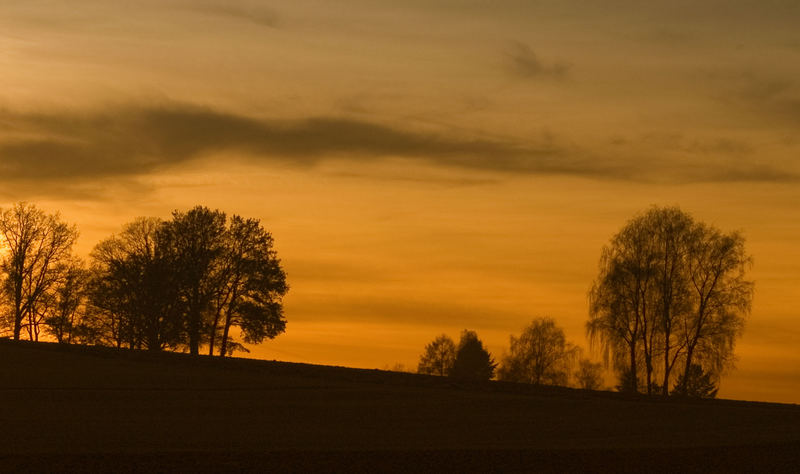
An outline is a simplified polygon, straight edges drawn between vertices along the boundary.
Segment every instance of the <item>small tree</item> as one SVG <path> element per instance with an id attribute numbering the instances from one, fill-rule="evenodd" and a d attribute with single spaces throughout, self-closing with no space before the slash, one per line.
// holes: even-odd
<path id="1" fill-rule="evenodd" d="M 451 374 L 455 378 L 469 380 L 488 381 L 494 376 L 494 372 L 497 365 L 492 358 L 490 354 L 484 347 L 482 342 L 474 331 L 464 330 L 456 352 L 456 356 Z"/>
<path id="2" fill-rule="evenodd" d="M 597 390 L 601 388 L 603 382 L 602 367 L 601 363 L 594 363 L 587 359 L 581 359 L 578 365 L 578 368 L 574 375 L 578 385 L 578 387 L 587 390 Z"/>
<path id="3" fill-rule="evenodd" d="M 58 342 L 71 344 L 75 336 L 82 331 L 78 328 L 84 323 L 81 319 L 87 294 L 87 282 L 90 274 L 86 269 L 83 261 L 76 259 L 65 266 L 61 280 L 55 286 L 48 296 L 46 305 L 47 311 L 44 318 L 45 329 L 51 335 L 55 337 Z"/>
<path id="4" fill-rule="evenodd" d="M 504 357 L 498 375 L 501 380 L 535 384 L 536 385 L 567 385 L 571 366 L 577 353 L 577 348 L 566 341 L 563 331 L 552 318 L 537 318 L 527 327 L 523 331 L 519 338 L 510 336 L 510 352 Z"/>
<path id="5" fill-rule="evenodd" d="M 449 336 L 442 334 L 425 347 L 425 351 L 420 358 L 418 369 L 418 373 L 423 374 L 445 376 L 449 374 L 454 365 L 456 357 L 456 347 L 453 341 Z"/>
<path id="6" fill-rule="evenodd" d="M 718 391 L 717 385 L 713 378 L 711 373 L 704 371 L 703 367 L 698 364 L 692 364 L 686 374 L 682 374 L 676 382 L 674 389 L 674 393 L 681 395 L 697 398 L 715 398 Z"/>

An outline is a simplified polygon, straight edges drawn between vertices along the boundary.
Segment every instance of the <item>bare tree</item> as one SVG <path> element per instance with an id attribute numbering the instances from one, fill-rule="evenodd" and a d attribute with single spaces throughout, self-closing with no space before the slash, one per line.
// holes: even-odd
<path id="1" fill-rule="evenodd" d="M 45 306 L 47 310 L 44 320 L 46 331 L 60 343 L 72 344 L 80 332 L 87 294 L 87 284 L 89 277 L 89 273 L 83 261 L 77 258 L 69 262 L 65 268 L 61 279 L 48 294 Z"/>
<path id="2" fill-rule="evenodd" d="M 578 364 L 578 368 L 574 374 L 578 387 L 587 390 L 596 390 L 600 389 L 603 383 L 603 375 L 602 364 L 598 363 L 594 363 L 587 359 L 581 359 Z"/>
<path id="3" fill-rule="evenodd" d="M 641 220 L 633 220 L 613 237 L 610 244 L 603 248 L 598 279 L 594 283 L 589 294 L 589 308 L 590 318 L 586 325 L 591 346 L 599 343 L 602 349 L 605 363 L 619 367 L 628 365 L 624 372 L 629 374 L 626 386 L 628 390 L 637 391 L 639 384 L 638 376 L 642 353 L 649 354 L 648 347 L 644 347 L 654 316 L 648 295 L 655 279 L 655 260 L 652 248 L 652 239 Z"/>
<path id="4" fill-rule="evenodd" d="M 744 242 L 739 234 L 724 234 L 714 228 L 698 222 L 678 208 L 654 208 L 632 219 L 603 250 L 599 275 L 590 292 L 590 318 L 587 324 L 587 332 L 593 344 L 599 342 L 603 350 L 606 363 L 612 362 L 624 376 L 623 387 L 637 391 L 642 384 L 648 394 L 657 389 L 667 396 L 675 376 L 673 368 L 683 362 L 684 380 L 691 364 L 699 358 L 719 371 L 732 360 L 733 345 L 743 326 L 744 317 L 749 310 L 752 293 L 752 283 L 745 280 L 746 263 L 750 262 L 744 251 Z M 658 385 L 653 377 L 660 373 L 662 385 Z M 639 381 L 640 372 L 644 372 L 644 385 Z"/>
<path id="5" fill-rule="evenodd" d="M 536 385 L 557 385 L 566 386 L 569 380 L 570 368 L 578 351 L 576 347 L 567 342 L 563 331 L 552 318 L 538 318 L 533 320 L 531 324 L 525 328 L 519 337 L 510 336 L 510 351 L 503 359 L 497 376 L 501 380 L 529 383 Z"/>
<path id="6" fill-rule="evenodd" d="M 718 375 L 732 363 L 736 337 L 741 334 L 746 316 L 750 313 L 754 284 L 746 279 L 746 270 L 753 260 L 745 253 L 744 238 L 737 232 L 726 234 L 710 226 L 700 225 L 695 230 L 695 237 L 691 242 L 691 250 L 687 259 L 692 305 L 680 321 L 680 336 L 686 349 L 682 380 L 691 381 L 690 373 L 694 365 L 699 365 Z"/>
<path id="7" fill-rule="evenodd" d="M 29 339 L 38 340 L 39 326 L 43 319 L 43 308 L 45 297 L 62 278 L 65 264 L 71 259 L 71 250 L 78 236 L 77 227 L 62 222 L 59 214 L 47 214 L 31 204 L 22 202 L 0 212 L 0 238 L 6 251 L 1 267 L 4 280 L 2 289 L 10 308 L 8 322 L 15 340 L 19 340 L 23 327 L 27 330 Z"/>
<path id="8" fill-rule="evenodd" d="M 456 356 L 456 347 L 454 342 L 449 336 L 442 334 L 425 346 L 425 352 L 421 355 L 418 367 L 418 373 L 423 374 L 446 376 L 452 371 Z"/>

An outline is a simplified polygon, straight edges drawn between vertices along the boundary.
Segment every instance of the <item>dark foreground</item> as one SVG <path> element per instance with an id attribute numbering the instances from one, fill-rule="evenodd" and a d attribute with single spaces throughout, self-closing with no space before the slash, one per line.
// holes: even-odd
<path id="1" fill-rule="evenodd" d="M 724 401 L 649 400 L 605 393 L 498 383 L 462 384 L 440 378 L 397 373 L 261 361 L 193 359 L 182 354 L 154 354 L 0 341 L 0 471 L 210 472 L 221 471 L 304 472 L 418 472 L 423 471 L 548 472 L 797 472 L 800 467 L 800 406 Z"/>

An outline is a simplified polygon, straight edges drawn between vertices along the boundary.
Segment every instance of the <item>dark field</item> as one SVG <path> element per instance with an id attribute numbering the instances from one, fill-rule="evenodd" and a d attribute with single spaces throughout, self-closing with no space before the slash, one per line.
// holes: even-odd
<path id="1" fill-rule="evenodd" d="M 465 384 L 441 378 L 388 372 L 237 359 L 193 359 L 183 354 L 156 354 L 4 341 L 0 341 L 0 469 L 50 471 L 88 470 L 196 472 L 233 470 L 256 471 L 361 471 L 632 472 L 644 470 L 666 472 L 797 472 L 800 467 L 800 406 L 728 401 L 649 400 L 608 393 L 497 383 Z"/>

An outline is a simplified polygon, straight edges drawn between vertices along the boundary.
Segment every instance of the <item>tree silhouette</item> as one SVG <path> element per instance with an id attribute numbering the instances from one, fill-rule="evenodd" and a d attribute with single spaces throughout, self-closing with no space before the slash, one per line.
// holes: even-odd
<path id="1" fill-rule="evenodd" d="M 466 380 L 475 380 L 482 381 L 489 380 L 493 377 L 496 365 L 490 354 L 485 348 L 475 332 L 464 329 L 461 336 L 451 374 L 455 378 Z"/>
<path id="2" fill-rule="evenodd" d="M 424 374 L 446 376 L 452 371 L 456 357 L 456 347 L 453 341 L 449 336 L 442 334 L 425 347 L 425 351 L 420 358 L 417 373 Z"/>
<path id="3" fill-rule="evenodd" d="M 587 390 L 596 390 L 600 389 L 603 383 L 602 365 L 599 363 L 594 363 L 587 359 L 582 359 L 579 361 L 578 368 L 574 374 L 578 387 Z"/>
<path id="4" fill-rule="evenodd" d="M 285 331 L 286 322 L 283 316 L 281 299 L 288 290 L 285 274 L 273 246 L 273 239 L 257 219 L 246 219 L 234 215 L 223 237 L 223 250 L 212 266 L 214 287 L 211 302 L 211 321 L 209 335 L 209 353 L 212 355 L 219 339 L 219 356 L 225 356 L 242 345 L 231 345 L 231 327 L 239 327 L 246 343 L 261 343 L 266 337 L 270 339 Z"/>
<path id="5" fill-rule="evenodd" d="M 185 213 L 175 212 L 169 222 L 153 218 L 140 218 L 125 226 L 122 232 L 99 243 L 93 251 L 89 294 L 83 338 L 98 343 L 154 350 L 187 348 L 197 355 L 201 344 L 209 343 L 209 354 L 230 355 L 236 350 L 247 351 L 242 344 L 233 340 L 231 332 L 236 327 L 245 343 L 257 343 L 282 333 L 286 323 L 283 315 L 282 298 L 288 289 L 286 277 L 273 246 L 273 238 L 257 220 L 233 216 L 228 227 L 225 213 L 197 207 Z"/>
<path id="6" fill-rule="evenodd" d="M 726 234 L 693 218 L 679 209 L 655 207 L 629 221 L 603 250 L 599 275 L 590 292 L 590 318 L 586 326 L 591 342 L 599 342 L 604 352 L 604 360 L 619 368 L 626 378 L 624 386 L 634 390 L 643 385 L 646 392 L 651 394 L 656 387 L 666 396 L 675 377 L 675 365 L 683 364 L 684 378 L 695 358 L 711 364 L 719 374 L 731 363 L 735 339 L 741 332 L 745 315 L 749 312 L 753 286 L 745 277 L 746 266 L 750 261 L 744 250 L 744 240 L 737 232 Z M 660 386 L 654 379 L 657 373 L 662 377 Z"/>
<path id="7" fill-rule="evenodd" d="M 698 364 L 692 364 L 687 372 L 681 375 L 676 382 L 674 390 L 676 394 L 698 398 L 715 398 L 718 391 L 717 385 L 713 379 L 711 373 L 704 371 L 703 367 Z"/>
<path id="8" fill-rule="evenodd" d="M 525 328 L 519 338 L 510 336 L 510 351 L 503 359 L 497 376 L 501 380 L 528 383 L 536 385 L 567 385 L 569 377 L 570 367 L 577 353 L 577 349 L 566 341 L 563 330 L 557 326 L 553 318 L 537 318 L 532 321 L 530 325 Z"/>
<path id="9" fill-rule="evenodd" d="M 83 324 L 82 317 L 84 313 L 87 294 L 87 284 L 90 274 L 81 260 L 75 259 L 67 263 L 60 280 L 48 295 L 47 313 L 44 318 L 44 324 L 47 332 L 54 337 L 60 343 L 73 343 L 74 339 L 81 337 Z"/>
<path id="10" fill-rule="evenodd" d="M 10 307 L 7 323 L 15 340 L 19 340 L 23 327 L 27 331 L 29 339 L 38 340 L 40 325 L 48 311 L 48 294 L 62 279 L 66 267 L 71 258 L 71 250 L 77 238 L 78 233 L 76 227 L 62 222 L 59 214 L 47 214 L 31 204 L 22 202 L 0 212 L 0 239 L 7 252 L 3 258 L 1 266 L 3 280 L 2 293 Z"/>
<path id="11" fill-rule="evenodd" d="M 159 237 L 177 278 L 177 286 L 180 296 L 180 312 L 190 354 L 199 354 L 199 348 L 207 334 L 208 313 L 220 282 L 214 268 L 224 251 L 224 244 L 226 216 L 220 211 L 198 206 L 187 212 L 174 211 L 172 219 L 164 223 L 159 230 Z"/>
<path id="12" fill-rule="evenodd" d="M 139 218 L 124 227 L 121 233 L 98 243 L 92 252 L 92 277 L 89 283 L 90 302 L 87 317 L 91 322 L 96 342 L 132 348 L 146 348 L 150 350 L 162 350 L 168 348 L 176 348 L 183 342 L 182 325 L 179 315 L 180 305 L 178 280 L 171 250 L 163 243 L 161 231 L 164 222 L 156 218 Z"/>

